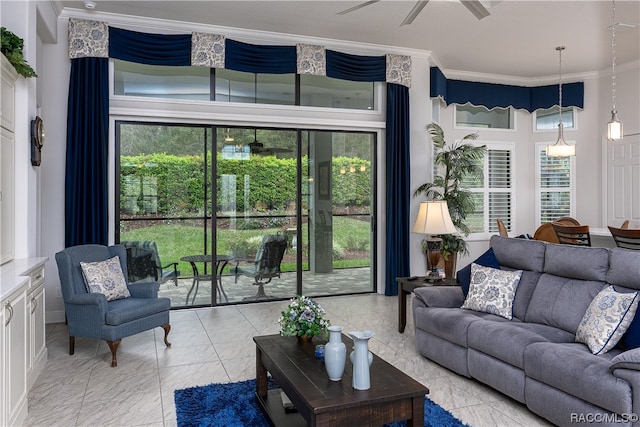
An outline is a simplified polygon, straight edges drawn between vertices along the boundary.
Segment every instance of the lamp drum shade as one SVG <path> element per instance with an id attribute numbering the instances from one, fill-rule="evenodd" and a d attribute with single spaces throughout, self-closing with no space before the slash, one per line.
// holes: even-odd
<path id="1" fill-rule="evenodd" d="M 451 219 L 446 201 L 428 201 L 420 203 L 419 211 L 412 232 L 417 233 L 435 235 L 456 233 L 457 231 Z"/>

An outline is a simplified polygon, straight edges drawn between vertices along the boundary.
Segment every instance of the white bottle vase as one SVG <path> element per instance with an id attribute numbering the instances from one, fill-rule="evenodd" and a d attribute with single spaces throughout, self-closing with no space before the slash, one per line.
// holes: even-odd
<path id="1" fill-rule="evenodd" d="M 368 390 L 370 387 L 370 365 L 373 358 L 372 354 L 368 350 L 368 340 L 375 334 L 371 331 L 352 331 L 347 334 L 353 339 L 354 344 L 354 348 L 352 360 L 353 366 L 353 370 L 352 387 L 357 390 Z"/>
<path id="2" fill-rule="evenodd" d="M 340 381 L 344 372 L 346 361 L 346 346 L 342 341 L 341 333 L 343 328 L 340 326 L 331 326 L 328 328 L 329 332 L 329 342 L 325 345 L 324 360 L 326 370 L 330 380 L 333 381 Z"/>

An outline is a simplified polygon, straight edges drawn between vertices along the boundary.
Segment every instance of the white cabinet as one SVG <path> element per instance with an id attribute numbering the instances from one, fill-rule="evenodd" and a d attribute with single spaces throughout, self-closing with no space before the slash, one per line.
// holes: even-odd
<path id="1" fill-rule="evenodd" d="M 22 426 L 28 410 L 27 399 L 28 392 L 45 366 L 47 359 L 45 324 L 45 287 L 44 266 L 48 258 L 15 259 L 0 266 L 0 426 Z"/>
<path id="2" fill-rule="evenodd" d="M 27 296 L 26 292 L 27 282 L 2 302 L 4 319 L 3 328 L 4 379 L 3 384 L 4 408 L 3 412 L 5 419 L 1 420 L 2 425 L 21 425 L 27 415 L 27 375 L 28 352 L 27 313 Z"/>
<path id="3" fill-rule="evenodd" d="M 15 155 L 15 82 L 18 76 L 13 67 L 4 56 L 0 54 L 1 69 L 0 74 L 0 180 L 0 265 L 14 258 L 14 191 L 15 185 L 14 181 Z"/>
<path id="4" fill-rule="evenodd" d="M 32 388 L 31 387 L 44 367 L 47 359 L 45 313 L 45 292 L 44 267 L 43 265 L 30 274 L 30 278 L 28 296 L 29 314 L 28 321 L 29 338 L 28 347 L 28 359 L 27 374 L 28 388 Z"/>

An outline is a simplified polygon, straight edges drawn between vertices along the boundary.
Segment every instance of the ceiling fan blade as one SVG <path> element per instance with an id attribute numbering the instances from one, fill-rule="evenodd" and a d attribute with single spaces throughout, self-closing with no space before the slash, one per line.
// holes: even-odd
<path id="1" fill-rule="evenodd" d="M 476 16 L 476 18 L 480 20 L 490 15 L 489 11 L 483 6 L 479 0 L 461 0 L 461 3 L 470 11 Z"/>
<path id="2" fill-rule="evenodd" d="M 378 2 L 381 0 L 370 0 L 352 7 L 343 11 L 337 13 L 340 15 L 343 15 L 354 11 Z"/>
<path id="3" fill-rule="evenodd" d="M 401 26 L 408 25 L 412 23 L 426 5 L 427 4 L 429 0 L 419 0 L 414 6 L 401 24 Z"/>

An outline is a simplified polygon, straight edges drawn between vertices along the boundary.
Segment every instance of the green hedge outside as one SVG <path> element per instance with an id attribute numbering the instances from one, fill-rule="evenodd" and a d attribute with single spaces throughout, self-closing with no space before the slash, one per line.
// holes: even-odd
<path id="1" fill-rule="evenodd" d="M 121 212 L 134 215 L 144 213 L 172 216 L 188 214 L 200 214 L 204 206 L 205 178 L 211 175 L 211 156 L 207 155 L 207 165 L 204 155 L 180 156 L 158 153 L 135 156 L 121 156 Z M 273 210 L 284 212 L 296 199 L 296 159 L 280 159 L 273 156 L 253 156 L 248 160 L 223 159 L 219 153 L 217 158 L 218 178 L 217 204 L 220 210 L 228 210 L 230 205 L 226 199 L 235 200 L 236 212 L 245 211 L 244 175 L 250 177 L 249 199 L 246 205 L 250 210 L 261 211 Z M 332 161 L 332 200 L 334 207 L 345 206 L 369 206 L 371 202 L 371 162 L 360 158 L 334 157 Z M 221 187 L 226 180 L 222 176 L 230 176 L 228 182 L 232 184 L 235 178 L 234 197 L 229 197 Z M 308 172 L 308 159 L 305 155 L 302 160 L 304 177 Z M 211 212 L 210 200 L 207 211 Z M 207 193 L 212 193 L 209 187 Z"/>

